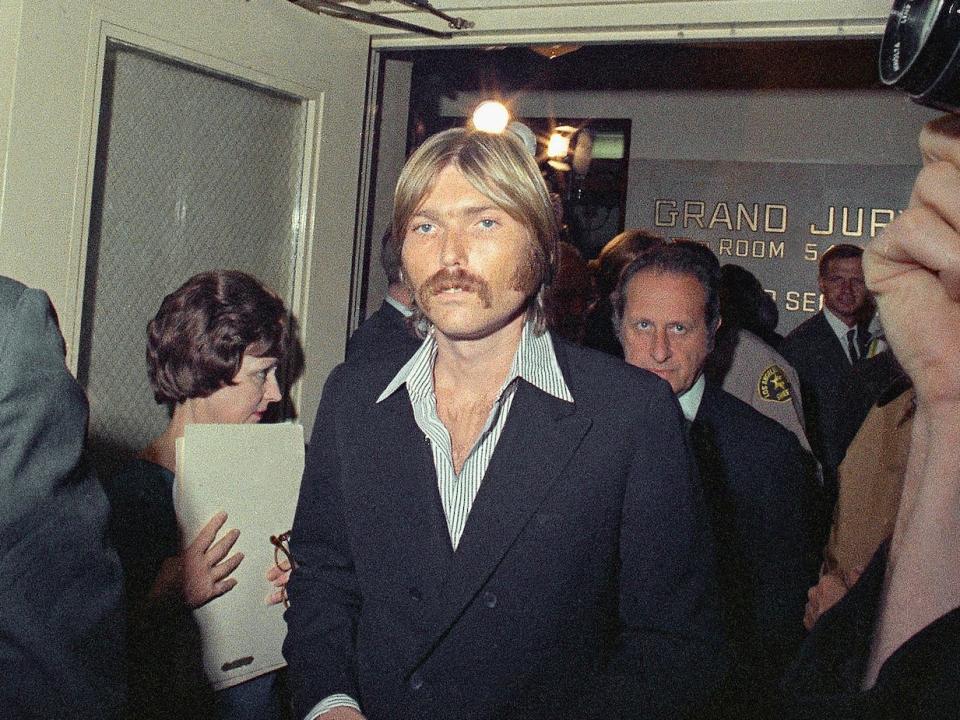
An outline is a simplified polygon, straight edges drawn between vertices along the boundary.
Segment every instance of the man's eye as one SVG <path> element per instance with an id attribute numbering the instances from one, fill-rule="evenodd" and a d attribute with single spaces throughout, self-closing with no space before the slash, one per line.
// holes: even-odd
<path id="1" fill-rule="evenodd" d="M 420 223 L 413 226 L 412 232 L 419 234 L 429 234 L 433 230 L 434 226 L 430 223 Z"/>
<path id="2" fill-rule="evenodd" d="M 497 226 L 497 222 L 492 219 L 484 219 L 479 222 L 480 226 L 485 229 L 491 229 Z"/>
<path id="3" fill-rule="evenodd" d="M 650 328 L 650 323 L 646 320 L 640 320 L 635 323 L 636 328 L 640 330 L 646 330 Z"/>
<path id="4" fill-rule="evenodd" d="M 682 334 L 687 331 L 687 326 L 682 323 L 676 323 L 672 326 L 675 333 Z"/>

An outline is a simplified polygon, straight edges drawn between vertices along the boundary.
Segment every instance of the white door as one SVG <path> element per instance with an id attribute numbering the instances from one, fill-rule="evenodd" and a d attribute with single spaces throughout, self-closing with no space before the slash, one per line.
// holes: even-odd
<path id="1" fill-rule="evenodd" d="M 269 278 L 299 317 L 307 364 L 296 402 L 309 431 L 323 379 L 342 356 L 351 284 L 369 46 L 369 36 L 357 26 L 309 13 L 283 0 L 158 0 L 149 4 L 124 0 L 0 0 L 0 17 L 7 21 L 0 56 L 0 110 L 7 132 L 0 137 L 0 161 L 4 161 L 0 200 L 0 272 L 46 290 L 54 300 L 69 348 L 69 363 L 76 370 L 82 330 L 91 330 L 92 291 L 84 303 L 84 291 L 98 252 L 100 225 L 111 222 L 103 208 L 116 206 L 109 195 L 101 196 L 104 163 L 97 164 L 98 135 L 102 151 L 112 131 L 100 109 L 118 98 L 100 97 L 161 78 L 156 90 L 150 85 L 130 104 L 148 108 L 154 97 L 176 95 L 181 74 L 185 95 L 195 96 L 198 84 L 213 88 L 204 102 L 216 102 L 218 87 L 236 90 L 232 101 L 243 112 L 252 104 L 256 131 L 234 117 L 207 140 L 221 143 L 220 155 L 244 160 L 260 149 L 275 127 L 282 127 L 273 143 L 286 148 L 290 167 L 288 196 L 279 200 L 279 215 L 289 214 L 287 231 L 280 233 L 289 262 Z M 236 225 L 215 222 L 215 213 L 234 214 L 228 201 L 234 191 L 202 180 L 215 188 L 210 199 L 188 194 L 175 203 L 173 222 L 193 215 L 206 218 L 207 234 L 240 235 Z M 149 183 L 153 171 L 150 142 L 160 132 L 133 124 L 133 136 L 147 148 L 133 164 L 142 182 L 126 183 L 125 201 L 170 191 Z M 158 256 L 167 268 L 197 260 L 186 246 L 165 254 L 147 256 L 130 282 L 145 282 Z M 181 121 L 171 120 L 185 141 L 196 141 L 205 111 L 201 101 L 185 110 Z M 139 241 L 154 227 L 152 220 L 130 230 L 121 217 L 112 228 L 115 238 L 126 232 Z M 256 167 L 242 163 L 221 169 L 224 178 L 241 180 L 257 174 Z M 122 143 L 106 166 L 115 167 L 127 155 Z M 158 231 L 148 247 L 170 240 L 169 232 Z M 95 410 L 109 386 L 92 390 Z M 243 269 L 258 261 L 254 255 Z"/>

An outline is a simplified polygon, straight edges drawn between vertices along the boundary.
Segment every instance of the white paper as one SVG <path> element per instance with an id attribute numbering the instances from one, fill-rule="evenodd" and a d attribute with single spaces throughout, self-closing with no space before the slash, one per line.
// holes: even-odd
<path id="1" fill-rule="evenodd" d="M 304 464 L 303 426 L 292 424 L 187 425 L 184 437 L 177 441 L 177 475 L 174 504 L 186 544 L 221 509 L 229 515 L 217 539 L 234 527 L 241 531 L 231 553 L 242 552 L 244 559 L 230 577 L 238 579 L 236 587 L 193 612 L 203 636 L 203 656 L 206 673 L 215 690 L 229 687 L 285 665 L 280 649 L 286 633 L 282 604 L 268 606 L 264 600 L 274 590 L 264 575 L 274 563 L 274 548 L 268 537 L 288 531 L 292 525 Z"/>

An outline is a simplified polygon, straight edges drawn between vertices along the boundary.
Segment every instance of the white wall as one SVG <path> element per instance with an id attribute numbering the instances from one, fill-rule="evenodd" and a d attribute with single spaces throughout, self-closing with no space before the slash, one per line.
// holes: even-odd
<path id="1" fill-rule="evenodd" d="M 625 118 L 632 120 L 630 159 L 701 160 L 731 160 L 765 162 L 832 162 L 844 164 L 912 164 L 920 161 L 915 142 L 921 125 L 937 113 L 913 104 L 902 93 L 881 89 L 871 90 L 645 91 L 622 92 L 524 93 L 513 98 L 515 115 L 536 117 Z M 443 99 L 441 115 L 468 115 L 483 97 L 475 93 L 461 93 L 455 100 Z"/>
<path id="2" fill-rule="evenodd" d="M 915 141 L 922 124 L 939 113 L 913 104 L 903 93 L 882 89 L 855 90 L 657 91 L 549 93 L 522 93 L 512 98 L 515 116 L 570 118 L 626 118 L 632 121 L 625 227 L 650 226 L 649 167 L 656 161 L 707 161 L 756 163 L 838 165 L 838 176 L 853 176 L 842 189 L 824 186 L 825 198 L 833 191 L 854 198 L 853 206 L 900 208 L 905 207 L 915 167 L 921 162 Z M 817 254 L 838 241 L 863 243 L 867 238 L 805 238 L 802 223 L 787 236 L 772 236 L 768 239 L 789 239 L 786 257 L 775 258 L 724 252 L 712 232 L 659 229 L 664 235 L 680 234 L 708 242 L 723 262 L 735 262 L 753 272 L 776 298 L 780 309 L 780 331 L 789 331 L 816 310 L 818 301 L 816 282 Z M 896 187 L 889 186 L 891 198 L 880 205 L 870 205 L 870 197 L 885 194 L 869 188 L 858 194 L 857 167 L 889 166 L 891 172 L 875 172 L 861 183 L 888 187 L 881 178 L 896 178 Z M 478 93 L 462 93 L 454 100 L 443 101 L 442 115 L 467 115 L 482 98 Z M 791 202 L 801 207 L 811 203 L 809 189 L 798 188 Z M 816 253 L 808 251 L 810 240 L 817 241 Z M 727 236 L 762 240 L 762 235 Z M 739 176 L 731 176 L 731 186 L 738 186 Z M 770 165 L 771 178 L 782 174 Z"/>

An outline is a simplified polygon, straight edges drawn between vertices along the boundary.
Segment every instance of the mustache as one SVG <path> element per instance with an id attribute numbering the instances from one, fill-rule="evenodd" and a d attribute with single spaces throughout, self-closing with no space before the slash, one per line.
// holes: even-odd
<path id="1" fill-rule="evenodd" d="M 464 291 L 473 292 L 477 294 L 484 306 L 489 307 L 492 301 L 489 284 L 481 277 L 462 269 L 451 270 L 444 267 L 422 283 L 417 292 L 417 297 L 422 301 L 432 296 L 453 288 L 458 288 Z"/>

